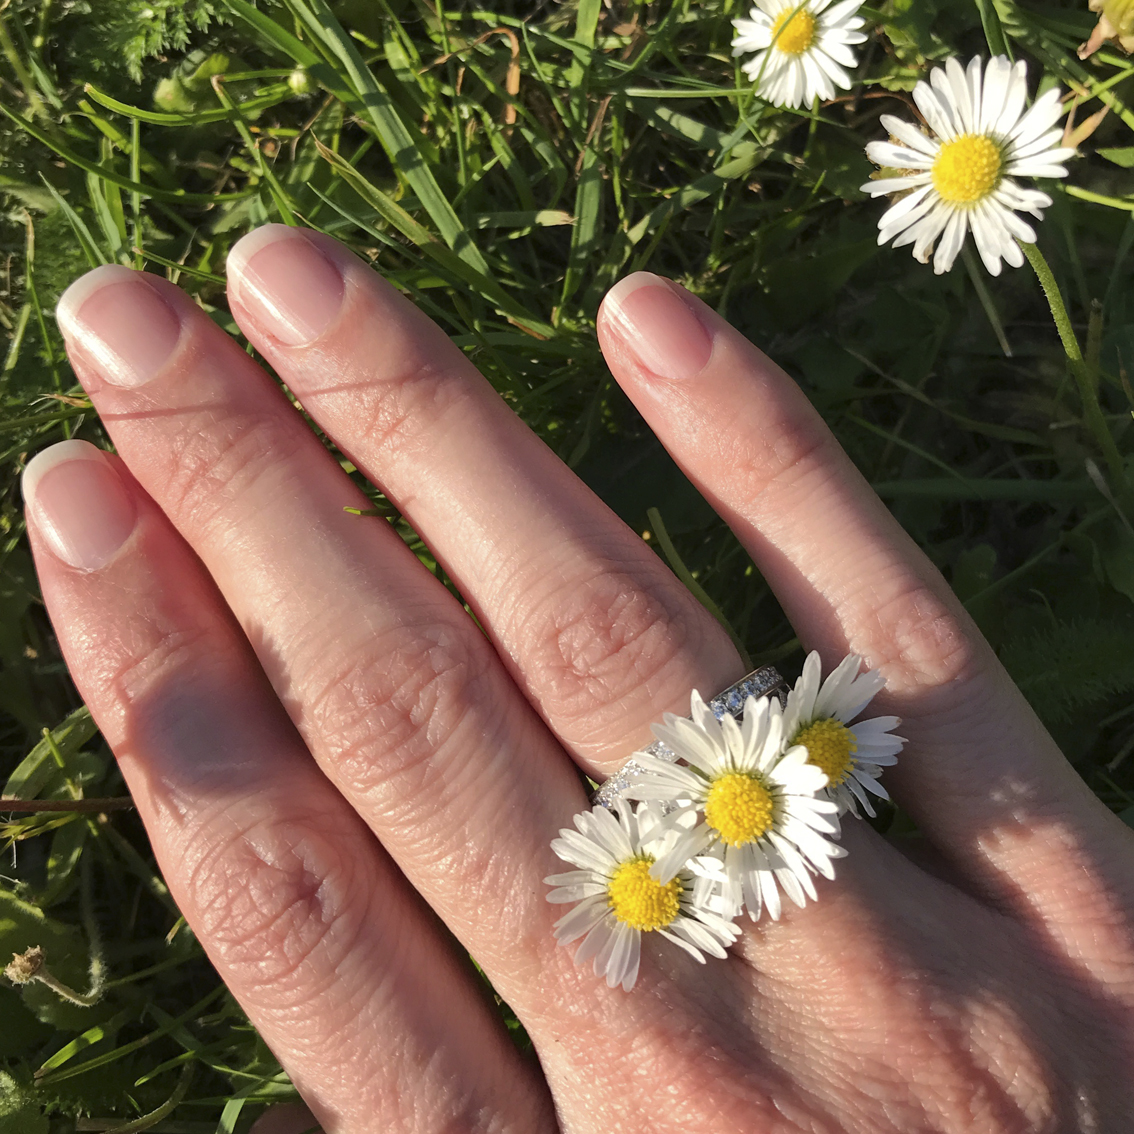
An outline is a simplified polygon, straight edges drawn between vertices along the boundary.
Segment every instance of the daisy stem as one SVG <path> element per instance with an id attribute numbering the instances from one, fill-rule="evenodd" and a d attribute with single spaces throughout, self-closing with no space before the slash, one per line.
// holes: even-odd
<path id="1" fill-rule="evenodd" d="M 1020 242 L 1020 246 L 1036 274 L 1047 300 L 1073 376 L 1079 389 L 1086 424 L 1094 435 L 1104 457 L 1116 488 L 1123 490 L 1126 486 L 1125 470 L 1122 458 L 1104 417 L 1091 371 L 1084 359 L 1064 302 L 1053 274 L 1046 260 L 1035 244 Z"/>

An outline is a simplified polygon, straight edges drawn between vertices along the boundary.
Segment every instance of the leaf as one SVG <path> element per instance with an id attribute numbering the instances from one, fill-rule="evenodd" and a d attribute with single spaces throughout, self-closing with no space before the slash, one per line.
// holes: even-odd
<path id="1" fill-rule="evenodd" d="M 996 550 L 990 544 L 980 544 L 961 552 L 953 568 L 951 582 L 952 590 L 963 603 L 983 591 L 991 583 L 997 560 Z"/>
<path id="2" fill-rule="evenodd" d="M 1134 147 L 1100 148 L 1096 152 L 1107 160 L 1124 168 L 1134 168 Z"/>
<path id="3" fill-rule="evenodd" d="M 36 745 L 11 774 L 0 795 L 18 799 L 33 799 L 38 797 L 53 780 L 61 781 L 61 773 L 54 759 L 49 742 L 46 738 Z M 99 731 L 87 708 L 83 706 L 73 712 L 51 732 L 52 739 L 66 762 L 68 758 L 78 753 L 82 746 Z"/>
<path id="4" fill-rule="evenodd" d="M 77 241 L 91 268 L 97 267 L 110 261 L 101 248 L 83 219 L 47 180 L 43 178 L 44 184 L 70 225 Z"/>
<path id="5" fill-rule="evenodd" d="M 191 113 L 169 113 L 143 109 L 117 100 L 87 82 L 83 88 L 93 101 L 108 109 L 133 119 L 152 124 L 174 127 L 195 127 L 205 124 L 233 119 L 235 113 L 225 108 L 202 110 Z M 294 96 L 286 83 L 274 84 L 263 93 L 239 103 L 240 112 L 246 115 L 278 105 Z"/>
<path id="6" fill-rule="evenodd" d="M 597 262 L 598 243 L 600 235 L 603 199 L 602 195 L 603 173 L 602 163 L 596 148 L 588 145 L 578 180 L 575 203 L 576 224 L 573 230 L 567 266 L 559 306 L 564 306 L 578 288 L 587 265 Z"/>
<path id="7" fill-rule="evenodd" d="M 43 947 L 51 970 L 63 983 L 73 987 L 82 987 L 88 978 L 89 960 L 87 949 L 79 930 L 49 917 L 37 906 L 23 900 L 8 890 L 0 889 L 0 960 L 7 962 L 13 954 L 21 953 L 34 946 Z M 20 989 L 24 1003 L 39 1020 L 68 1031 L 81 1030 L 92 1022 L 92 1010 L 67 1003 L 41 984 L 29 984 Z"/>
<path id="8" fill-rule="evenodd" d="M 36 1103 L 32 1092 L 22 1085 L 9 1073 L 0 1070 L 0 1134 L 48 1134 L 50 1123 Z"/>
<path id="9" fill-rule="evenodd" d="M 1069 721 L 1079 709 L 1099 703 L 1114 695 L 1134 690 L 1134 651 L 1130 647 L 1134 619 L 1098 619 L 1054 623 L 1050 628 L 1024 635 L 1001 650 L 1001 660 L 1041 718 L 1048 723 Z"/>
<path id="10" fill-rule="evenodd" d="M 1107 580 L 1113 588 L 1134 601 L 1134 535 L 1116 518 L 1109 523 L 1096 526 L 1090 534 L 1098 549 Z"/>
<path id="11" fill-rule="evenodd" d="M 42 909 L 48 907 L 67 895 L 75 870 L 78 865 L 90 828 L 84 819 L 76 815 L 72 820 L 54 832 L 47 864 L 47 886 L 36 896 Z"/>
<path id="12" fill-rule="evenodd" d="M 808 256 L 785 257 L 770 265 L 765 280 L 766 301 L 773 317 L 781 328 L 796 328 L 832 301 L 857 269 L 877 255 L 877 240 L 867 239 L 835 246 Z"/>

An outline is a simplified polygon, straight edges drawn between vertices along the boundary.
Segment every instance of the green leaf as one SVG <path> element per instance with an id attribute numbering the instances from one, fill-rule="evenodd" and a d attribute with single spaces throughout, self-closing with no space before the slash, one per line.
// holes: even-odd
<path id="1" fill-rule="evenodd" d="M 36 897 L 41 908 L 49 907 L 66 895 L 83 851 L 90 828 L 83 817 L 77 815 L 53 833 L 47 865 L 47 885 Z"/>
<path id="2" fill-rule="evenodd" d="M 953 567 L 951 583 L 954 592 L 963 603 L 981 592 L 991 583 L 997 560 L 996 550 L 990 544 L 980 544 L 962 552 Z"/>
<path id="3" fill-rule="evenodd" d="M 17 799 L 35 799 L 54 781 L 60 782 L 60 770 L 54 759 L 50 744 L 46 738 L 39 742 L 14 770 L 4 786 L 2 796 Z M 51 731 L 51 738 L 65 761 L 79 752 L 82 746 L 99 731 L 87 708 L 83 706 L 70 714 L 61 724 Z"/>
<path id="4" fill-rule="evenodd" d="M 1042 719 L 1050 723 L 1070 720 L 1078 710 L 1134 689 L 1134 651 L 1130 647 L 1134 621 L 1099 618 L 1054 623 L 1050 628 L 1019 637 L 1001 650 L 1001 660 Z"/>
<path id="5" fill-rule="evenodd" d="M 1117 148 L 1105 148 L 1095 151 L 1101 156 L 1115 164 L 1124 168 L 1134 168 L 1134 147 L 1119 147 Z"/>
<path id="6" fill-rule="evenodd" d="M 575 202 L 575 222 L 560 301 L 561 306 L 565 305 L 579 286 L 587 266 L 597 262 L 601 232 L 603 169 L 600 157 L 594 146 L 588 146 L 578 181 Z"/>
<path id="7" fill-rule="evenodd" d="M 109 259 L 93 236 L 85 222 L 56 189 L 44 178 L 44 184 L 53 199 L 63 213 L 71 227 L 77 241 L 91 268 L 107 263 Z"/>
<path id="8" fill-rule="evenodd" d="M 34 946 L 43 947 L 50 970 L 64 983 L 72 987 L 81 987 L 88 978 L 89 960 L 88 951 L 79 931 L 48 916 L 37 906 L 25 901 L 8 890 L 0 889 L 0 957 L 5 963 L 14 954 L 21 953 Z M 78 1030 L 91 1024 L 91 1010 L 62 1001 L 57 994 L 39 984 L 27 984 L 20 991 L 24 1003 L 39 1020 L 68 1031 Z"/>
<path id="9" fill-rule="evenodd" d="M 230 120 L 234 117 L 234 112 L 224 108 L 196 111 L 192 113 L 170 113 L 143 109 L 117 100 L 87 82 L 83 89 L 93 100 L 108 109 L 133 119 L 152 124 L 174 127 L 195 127 L 209 123 Z M 278 105 L 293 96 L 287 83 L 272 84 L 268 91 L 239 103 L 240 111 L 246 115 Z"/>
<path id="10" fill-rule="evenodd" d="M 35 1101 L 33 1091 L 21 1085 L 9 1072 L 0 1070 L 0 1134 L 48 1134 L 51 1125 Z"/>
<path id="11" fill-rule="evenodd" d="M 1107 580 L 1113 588 L 1134 601 L 1134 535 L 1115 517 L 1108 523 L 1098 525 L 1091 533 L 1098 550 Z"/>

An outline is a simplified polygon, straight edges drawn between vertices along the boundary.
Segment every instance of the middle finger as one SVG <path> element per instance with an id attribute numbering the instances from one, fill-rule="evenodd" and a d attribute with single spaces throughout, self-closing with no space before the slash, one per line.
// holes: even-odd
<path id="1" fill-rule="evenodd" d="M 238 241 L 228 260 L 230 306 L 240 326 L 317 421 L 401 510 L 455 579 L 520 686 L 568 750 L 588 770 L 603 776 L 615 770 L 631 751 L 651 741 L 649 725 L 666 710 L 687 712 L 691 687 L 711 696 L 743 675 L 741 660 L 724 631 L 640 538 L 592 493 L 510 409 L 466 357 L 430 319 L 336 241 L 317 233 L 269 224 Z"/>

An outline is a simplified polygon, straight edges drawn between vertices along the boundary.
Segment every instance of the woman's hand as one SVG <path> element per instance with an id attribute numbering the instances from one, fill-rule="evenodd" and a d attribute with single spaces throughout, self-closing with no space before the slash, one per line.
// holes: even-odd
<path id="1" fill-rule="evenodd" d="M 624 279 L 604 301 L 598 331 L 612 373 L 675 458 L 737 534 L 784 605 L 803 642 L 831 663 L 853 650 L 887 678 L 878 711 L 901 715 L 908 748 L 886 782 L 926 835 L 918 861 L 851 818 L 844 825 L 848 855 L 814 904 L 750 925 L 728 959 L 703 965 L 648 937 L 637 987 L 614 991 L 555 944 L 543 876 L 563 869 L 548 843 L 588 803 L 577 769 L 601 779 L 650 739 L 649 723 L 741 677 L 742 664 L 726 635 L 653 554 L 534 437 L 434 324 L 339 244 L 318 234 L 269 225 L 242 239 L 228 261 L 232 314 L 314 420 L 403 512 L 469 601 L 479 626 L 383 520 L 345 513 L 369 504 L 272 381 L 175 286 L 118 266 L 98 268 L 69 289 L 58 310 L 73 362 L 120 455 L 68 441 L 37 457 L 25 476 L 28 520 L 46 601 L 77 685 L 120 761 L 169 884 L 195 933 L 329 1134 L 373 1132 L 852 1132 L 856 1134 L 1121 1132 L 1134 1112 L 1134 836 L 1092 796 L 1061 756 L 940 576 L 883 508 L 794 383 L 728 325 L 680 287 L 644 273 Z M 516 1052 L 463 954 L 472 952 L 531 1033 L 539 1065 Z"/>

